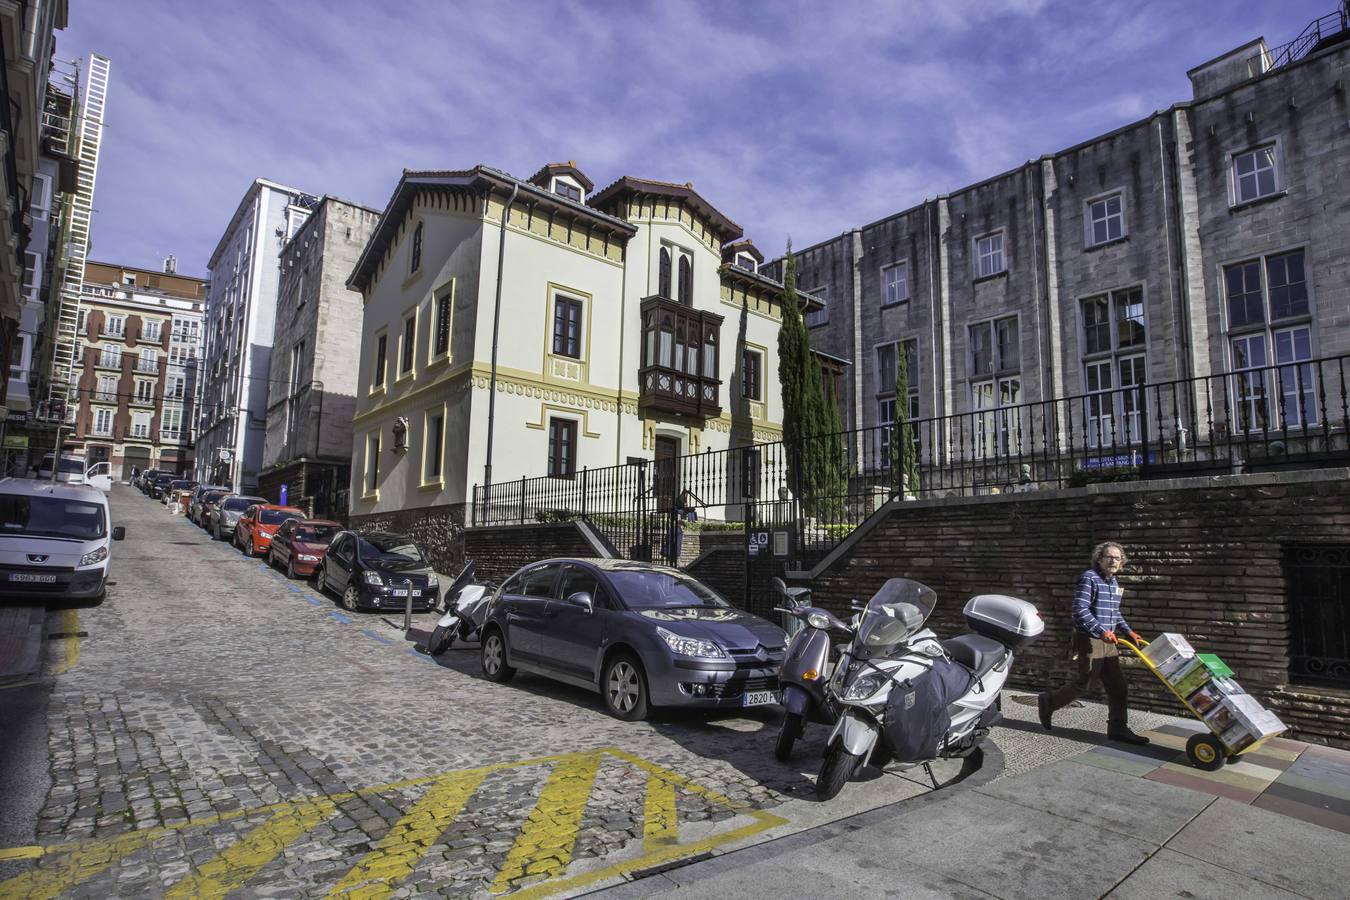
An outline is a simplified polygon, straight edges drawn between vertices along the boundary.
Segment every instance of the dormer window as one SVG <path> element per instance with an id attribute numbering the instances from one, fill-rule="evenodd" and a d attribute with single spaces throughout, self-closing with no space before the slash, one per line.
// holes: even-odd
<path id="1" fill-rule="evenodd" d="M 735 265 L 750 272 L 757 272 L 757 264 L 755 258 L 748 254 L 741 253 L 736 255 Z"/>
<path id="2" fill-rule="evenodd" d="M 553 190 L 558 195 L 575 202 L 580 202 L 582 198 L 581 190 L 579 186 L 560 178 L 554 179 Z"/>

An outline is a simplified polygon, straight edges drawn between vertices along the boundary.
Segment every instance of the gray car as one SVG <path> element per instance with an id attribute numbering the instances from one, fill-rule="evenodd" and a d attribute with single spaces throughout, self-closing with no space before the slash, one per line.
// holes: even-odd
<path id="1" fill-rule="evenodd" d="M 215 540 L 229 540 L 232 536 L 239 519 L 248 508 L 255 504 L 265 504 L 270 502 L 264 498 L 250 495 L 228 494 L 218 500 L 208 515 L 207 530 Z"/>
<path id="2" fill-rule="evenodd" d="M 482 633 L 481 666 L 486 679 L 505 683 L 520 669 L 600 692 L 610 714 L 629 721 L 643 719 L 651 707 L 720 708 L 767 705 L 778 703 L 778 674 L 784 655 L 786 633 L 777 625 L 736 608 L 701 582 L 680 570 L 652 564 L 612 559 L 552 559 L 525 566 L 503 583 L 489 605 Z"/>

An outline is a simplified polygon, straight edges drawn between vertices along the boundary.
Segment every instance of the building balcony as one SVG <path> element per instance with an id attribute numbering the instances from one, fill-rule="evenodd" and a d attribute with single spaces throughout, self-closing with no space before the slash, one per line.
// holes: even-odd
<path id="1" fill-rule="evenodd" d="M 642 300 L 641 311 L 643 327 L 641 364 L 639 374 L 639 407 L 645 411 L 650 410 L 704 418 L 717 417 L 721 412 L 718 361 L 722 316 L 693 308 L 661 296 L 653 296 Z"/>

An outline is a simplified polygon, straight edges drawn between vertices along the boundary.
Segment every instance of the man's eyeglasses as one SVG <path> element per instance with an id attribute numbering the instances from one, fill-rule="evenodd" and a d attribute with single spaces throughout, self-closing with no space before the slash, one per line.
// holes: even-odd
<path id="1" fill-rule="evenodd" d="M 1106 555 L 1101 558 L 1105 561 L 1110 561 L 1123 562 L 1124 558 L 1123 556 L 1115 555 Z"/>

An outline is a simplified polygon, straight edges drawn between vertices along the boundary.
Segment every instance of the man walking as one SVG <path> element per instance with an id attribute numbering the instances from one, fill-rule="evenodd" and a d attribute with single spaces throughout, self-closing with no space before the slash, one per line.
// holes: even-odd
<path id="1" fill-rule="evenodd" d="M 1116 542 L 1103 542 L 1094 548 L 1091 560 L 1092 567 L 1080 576 L 1072 604 L 1073 643 L 1078 669 L 1076 678 L 1055 690 L 1038 694 L 1039 719 L 1046 730 L 1052 730 L 1052 713 L 1077 699 L 1095 682 L 1100 679 L 1108 699 L 1108 739 L 1138 745 L 1149 744 L 1149 739 L 1132 732 L 1127 725 L 1127 684 L 1120 665 L 1117 633 L 1125 635 L 1138 645 L 1139 635 L 1130 628 L 1120 609 L 1123 591 L 1115 577 L 1128 561 L 1123 548 Z"/>

